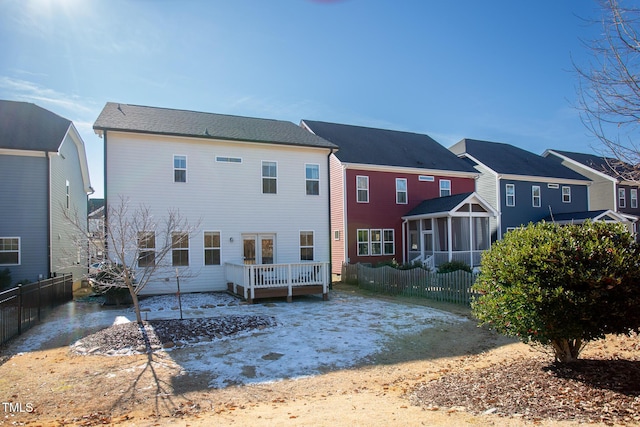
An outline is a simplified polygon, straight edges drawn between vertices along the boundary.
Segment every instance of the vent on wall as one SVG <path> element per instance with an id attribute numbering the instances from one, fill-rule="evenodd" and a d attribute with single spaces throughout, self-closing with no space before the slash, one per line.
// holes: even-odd
<path id="1" fill-rule="evenodd" d="M 557 189 L 559 188 L 559 184 L 555 184 L 549 183 L 548 186 L 548 188 L 553 189 Z"/>

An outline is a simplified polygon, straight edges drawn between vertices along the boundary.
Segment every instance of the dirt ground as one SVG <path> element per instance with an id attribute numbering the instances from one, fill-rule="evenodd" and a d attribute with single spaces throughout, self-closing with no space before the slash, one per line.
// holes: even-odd
<path id="1" fill-rule="evenodd" d="M 292 425 L 334 426 L 339 425 L 362 426 L 403 425 L 456 426 L 464 425 L 501 426 L 575 426 L 577 422 L 542 419 L 530 421 L 517 417 L 503 417 L 490 413 L 475 416 L 461 407 L 413 406 L 408 396 L 419 384 L 454 373 L 472 372 L 511 360 L 539 357 L 540 353 L 527 346 L 478 328 L 474 322 L 464 322 L 442 328 L 429 329 L 412 336 L 404 336 L 366 365 L 305 378 L 210 390 L 206 378 L 181 373 L 181 368 L 163 351 L 145 355 L 121 356 L 73 355 L 70 351 L 71 337 L 60 337 L 57 344 L 46 350 L 12 355 L 10 347 L 4 350 L 4 362 L 0 367 L 0 425 L 58 426 L 63 425 L 176 426 L 246 425 L 257 426 Z M 597 343 L 592 351 L 605 351 L 618 358 L 634 357 L 638 354 L 625 354 L 614 341 Z M 417 301 L 422 304 L 468 316 L 468 310 L 459 306 Z M 363 292 L 345 285 L 339 285 L 343 292 Z M 392 300 L 413 303 L 417 302 L 395 298 Z"/>

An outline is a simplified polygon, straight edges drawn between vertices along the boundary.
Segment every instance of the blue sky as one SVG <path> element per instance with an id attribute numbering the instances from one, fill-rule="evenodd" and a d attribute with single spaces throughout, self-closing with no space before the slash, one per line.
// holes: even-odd
<path id="1" fill-rule="evenodd" d="M 592 152 L 598 149 L 597 141 L 586 132 L 575 107 L 577 80 L 572 63 L 587 64 L 590 52 L 584 43 L 597 37 L 601 29 L 587 21 L 601 15 L 596 1 L 426 0 L 383 1 L 373 0 L 315 1 L 309 0 L 135 0 L 1 0 L 0 5 L 0 99 L 31 101 L 75 122 L 85 142 L 95 197 L 103 197 L 102 141 L 92 132 L 92 124 L 107 101 L 287 120 L 298 123 L 302 118 L 425 133 L 447 147 L 465 137 L 509 143 L 539 154 L 547 148 Z"/>

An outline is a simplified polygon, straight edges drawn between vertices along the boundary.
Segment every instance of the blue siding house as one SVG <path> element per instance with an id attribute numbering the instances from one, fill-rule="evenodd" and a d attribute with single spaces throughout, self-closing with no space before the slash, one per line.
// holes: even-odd
<path id="1" fill-rule="evenodd" d="M 555 216 L 562 215 L 563 221 L 574 216 L 577 222 L 583 221 L 589 210 L 589 188 L 591 180 L 559 163 L 508 144 L 468 139 L 464 139 L 450 147 L 451 151 L 470 162 L 482 174 L 477 182 L 476 192 L 498 212 L 498 218 L 491 223 L 492 240 L 500 239 L 509 230 L 529 223 L 544 220 L 554 220 Z"/>
<path id="2" fill-rule="evenodd" d="M 34 281 L 52 276 L 53 274 L 72 273 L 76 282 L 87 270 L 86 248 L 80 247 L 72 237 L 78 231 L 65 218 L 65 210 L 70 216 L 87 217 L 87 195 L 93 191 L 90 183 L 84 144 L 72 122 L 34 104 L 22 102 L 0 100 L 0 212 L 0 270 L 9 269 L 13 282 L 24 280 Z"/>

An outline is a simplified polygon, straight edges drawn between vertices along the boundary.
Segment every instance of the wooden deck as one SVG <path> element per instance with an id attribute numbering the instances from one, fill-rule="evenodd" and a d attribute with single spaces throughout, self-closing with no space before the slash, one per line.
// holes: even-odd
<path id="1" fill-rule="evenodd" d="M 225 263 L 225 274 L 227 281 L 227 289 L 231 293 L 245 299 L 250 303 L 257 299 L 280 297 L 287 297 L 287 302 L 291 302 L 294 296 L 322 294 L 324 300 L 328 300 L 328 292 L 329 278 L 328 263 L 316 262 L 306 262 L 308 263 L 251 265 Z"/>

